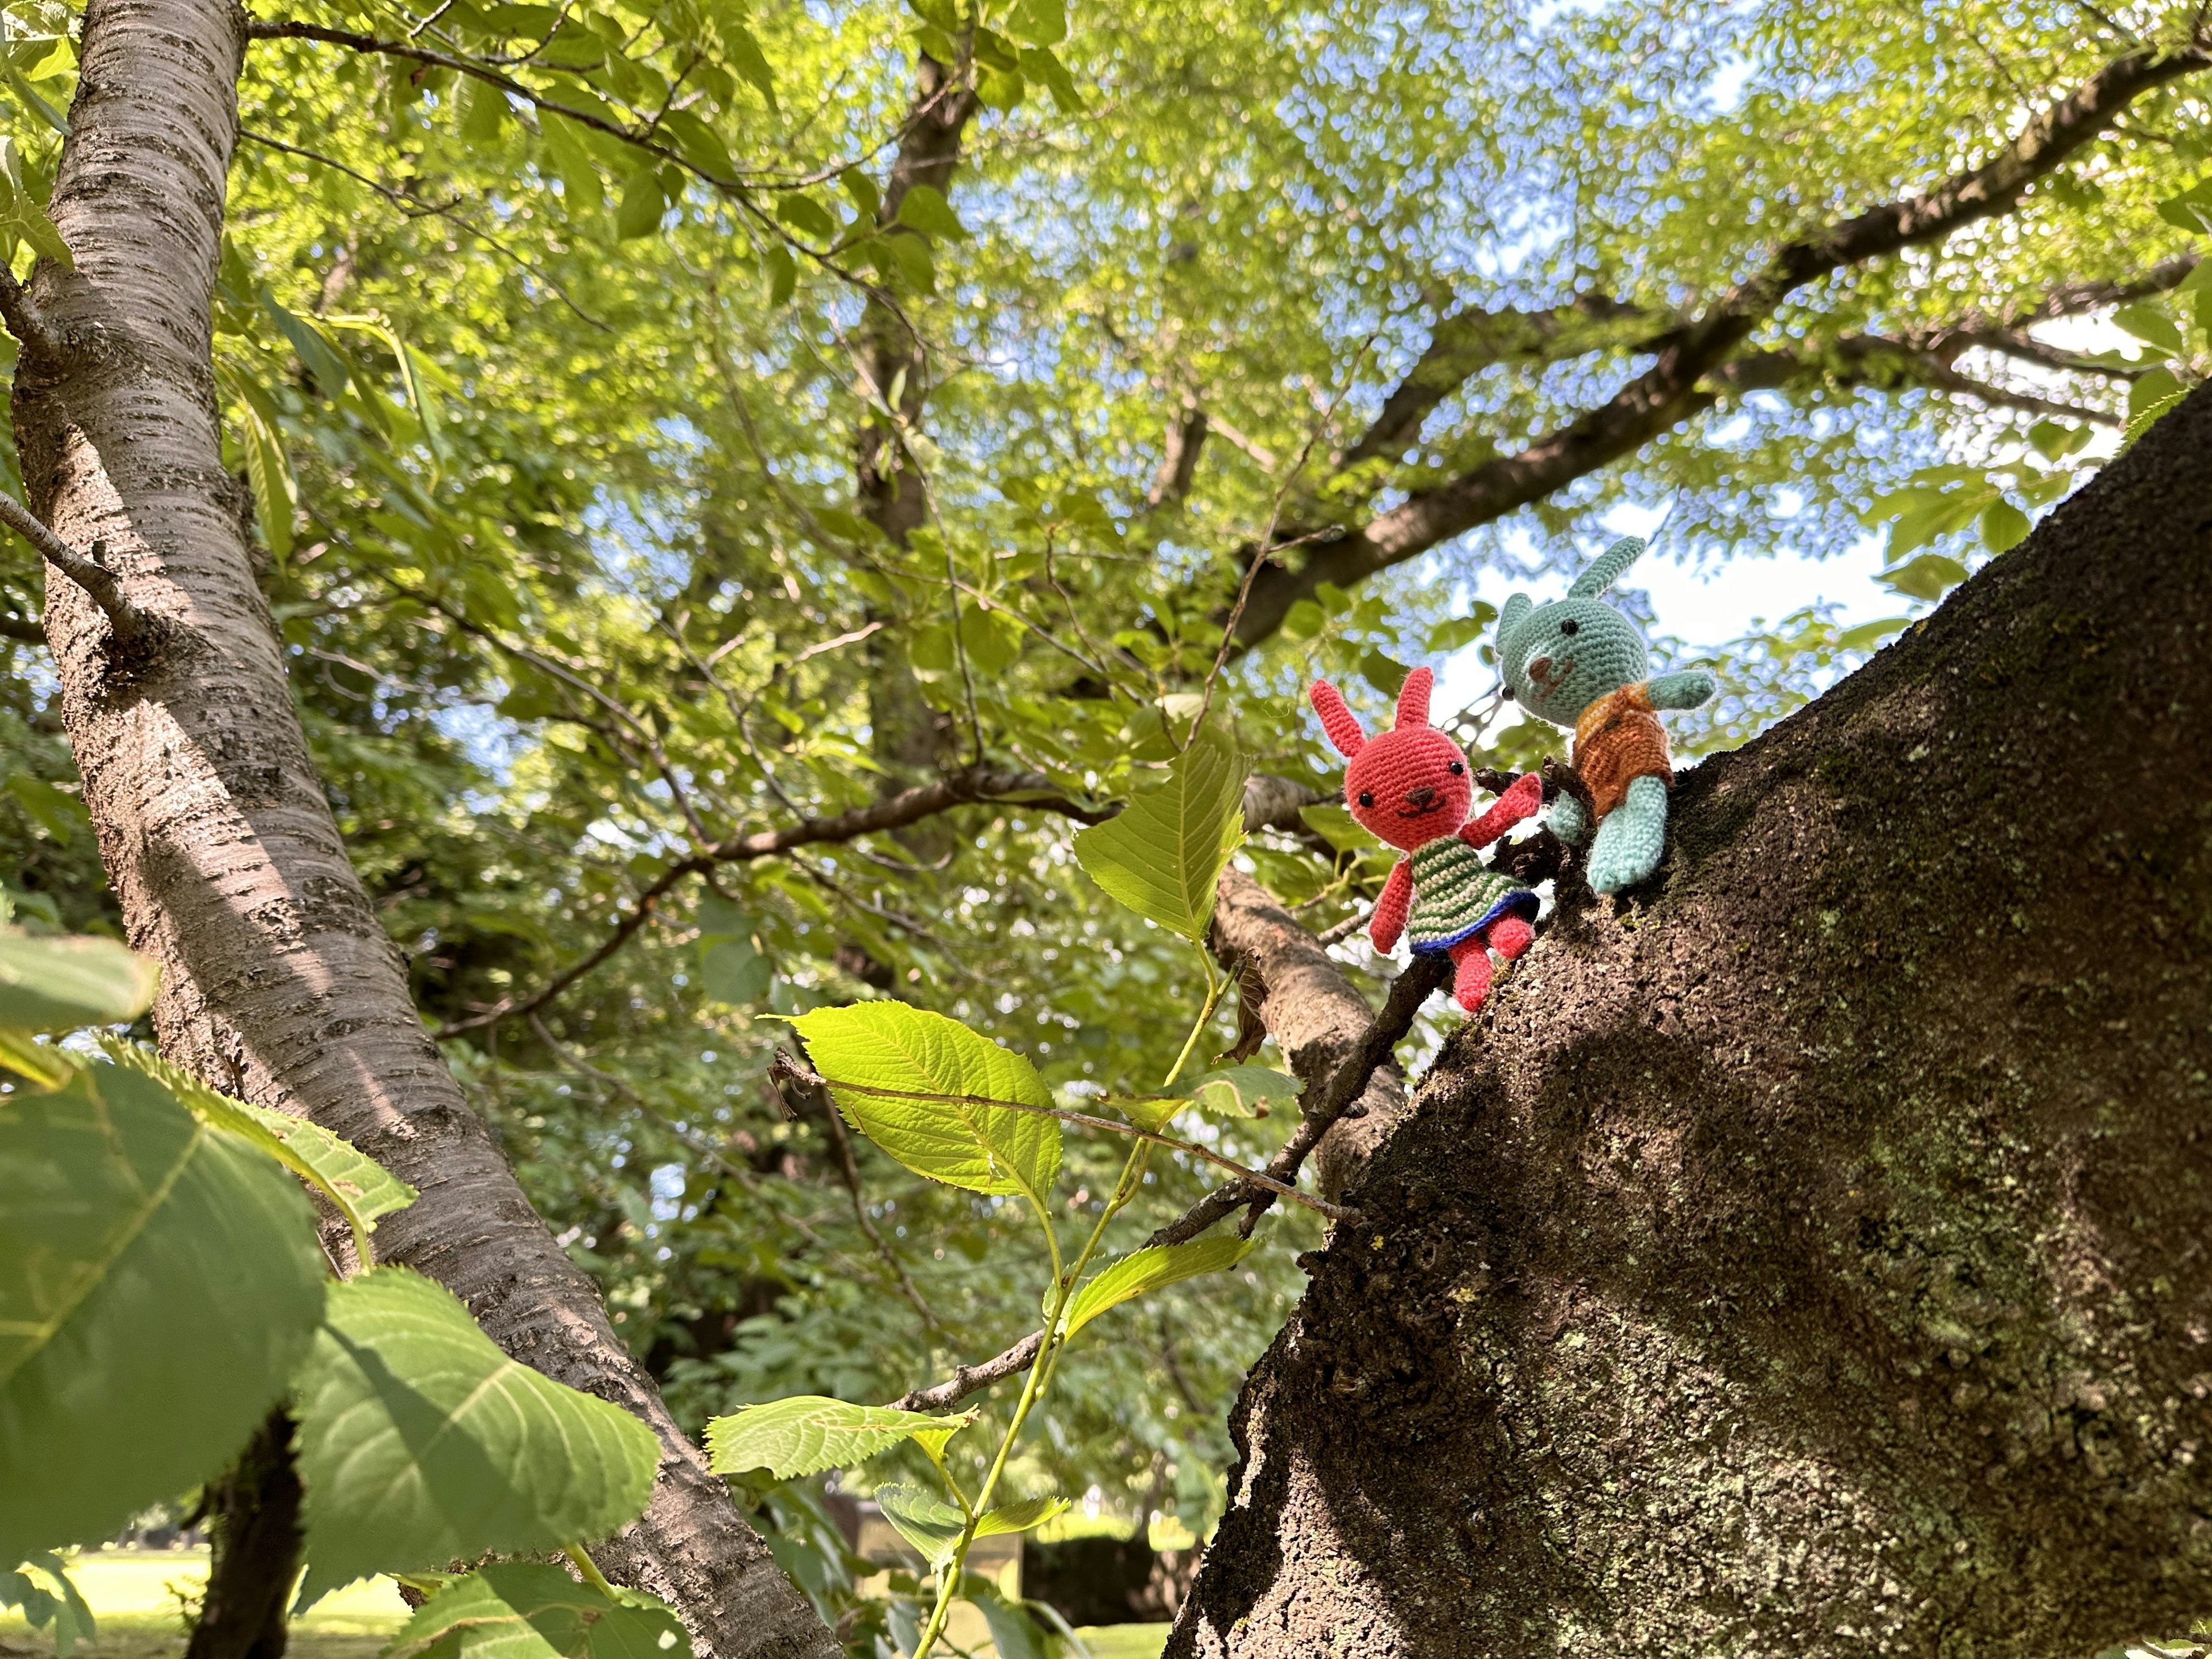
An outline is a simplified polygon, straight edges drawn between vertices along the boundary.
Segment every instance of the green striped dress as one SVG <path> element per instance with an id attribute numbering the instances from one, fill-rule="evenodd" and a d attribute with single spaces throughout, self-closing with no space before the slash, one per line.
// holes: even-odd
<path id="1" fill-rule="evenodd" d="M 1413 896 L 1406 931 L 1409 944 L 1415 953 L 1443 954 L 1507 914 L 1518 914 L 1533 920 L 1540 907 L 1537 895 L 1509 876 L 1484 864 L 1478 851 L 1456 836 L 1440 836 L 1415 849 L 1411 854 Z"/>

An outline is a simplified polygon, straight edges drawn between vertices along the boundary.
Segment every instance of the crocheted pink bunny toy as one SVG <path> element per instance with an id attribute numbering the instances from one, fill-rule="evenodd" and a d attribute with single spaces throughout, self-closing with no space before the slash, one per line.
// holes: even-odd
<path id="1" fill-rule="evenodd" d="M 1482 1007 L 1492 982 L 1492 949 L 1510 963 L 1527 950 L 1532 939 L 1538 896 L 1508 874 L 1481 863 L 1476 852 L 1540 810 L 1541 784 L 1535 774 L 1525 775 L 1478 819 L 1467 821 L 1474 790 L 1464 755 L 1448 736 L 1428 723 L 1433 674 L 1423 667 L 1410 672 L 1399 696 L 1394 728 L 1369 739 L 1333 685 L 1316 681 L 1310 696 L 1333 744 L 1348 758 L 1345 799 L 1356 821 L 1382 841 L 1409 854 L 1394 866 L 1373 914 L 1370 936 L 1377 951 L 1389 952 L 1404 932 L 1415 955 L 1448 954 L 1455 967 L 1455 1000 L 1470 1013 Z"/>

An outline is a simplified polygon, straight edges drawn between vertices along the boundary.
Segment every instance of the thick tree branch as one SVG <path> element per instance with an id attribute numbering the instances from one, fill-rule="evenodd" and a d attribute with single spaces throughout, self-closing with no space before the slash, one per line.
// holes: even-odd
<path id="1" fill-rule="evenodd" d="M 1819 277 L 1942 238 L 1981 219 L 2008 210 L 2032 185 L 2108 128 L 2136 96 L 2212 64 L 2212 52 L 2194 49 L 2162 57 L 2146 48 L 2122 57 L 2028 122 L 2016 138 L 1990 162 L 1948 178 L 1930 190 L 1881 204 L 1778 248 L 1762 268 L 1668 338 L 1653 365 L 1607 401 L 1514 454 L 1483 464 L 1310 550 L 1299 569 L 1270 561 L 1254 586 L 1237 635 L 1248 646 L 1273 633 L 1291 605 L 1325 580 L 1346 586 L 1537 500 L 1632 453 L 1696 410 L 1699 386 L 1788 295 Z"/>
<path id="2" fill-rule="evenodd" d="M 1905 341 L 1856 335 L 1836 342 L 1825 353 L 1779 350 L 1746 353 L 1731 360 L 1707 377 L 1707 387 L 1723 387 L 1734 392 L 1774 389 L 1820 379 L 1839 386 L 1873 386 L 1887 389 L 1918 386 L 1973 398 L 1989 406 L 2119 428 L 2125 420 L 2112 411 L 2055 399 L 1978 380 L 1957 370 L 1936 354 Z"/>
<path id="3" fill-rule="evenodd" d="M 1058 794 L 1050 781 L 1038 774 L 969 769 L 842 814 L 721 842 L 696 854 L 673 862 L 641 893 L 601 945 L 527 999 L 507 998 L 490 1009 L 440 1027 L 433 1035 L 441 1042 L 510 1018 L 535 1013 L 617 951 L 655 915 L 662 899 L 684 879 L 720 865 L 749 862 L 809 845 L 848 842 L 866 835 L 901 829 L 961 805 L 988 803 L 1024 807 L 1070 817 L 1087 824 L 1103 821 L 1118 809 L 1090 809 Z"/>
<path id="4" fill-rule="evenodd" d="M 118 642 L 128 645 L 153 632 L 158 626 L 158 621 L 138 609 L 123 592 L 116 575 L 99 562 L 102 545 L 94 542 L 92 559 L 76 554 L 27 507 L 12 497 L 0 493 L 0 521 L 16 531 L 51 564 L 85 591 L 108 618 Z"/>
<path id="5" fill-rule="evenodd" d="M 1647 344 L 1679 325 L 1679 319 L 1659 319 L 1635 306 L 1595 293 L 1579 296 L 1566 306 L 1532 310 L 1462 308 L 1438 322 L 1424 352 L 1386 399 L 1367 431 L 1342 455 L 1340 469 L 1350 469 L 1372 460 L 1395 460 L 1416 440 L 1427 416 L 1473 375 L 1498 363 L 1520 359 L 1553 362 L 1613 346 Z"/>

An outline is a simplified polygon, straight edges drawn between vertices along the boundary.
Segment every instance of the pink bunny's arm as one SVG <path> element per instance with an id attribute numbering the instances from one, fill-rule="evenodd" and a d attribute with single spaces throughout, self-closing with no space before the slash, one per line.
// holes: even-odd
<path id="1" fill-rule="evenodd" d="M 1387 953 L 1395 949 L 1408 915 L 1413 892 L 1413 880 L 1410 860 L 1401 860 L 1394 867 L 1373 911 L 1370 932 L 1370 941 L 1378 951 Z"/>
<path id="2" fill-rule="evenodd" d="M 1478 849 L 1490 845 L 1511 827 L 1534 815 L 1541 808 L 1541 781 L 1537 774 L 1524 774 L 1486 812 L 1461 827 L 1459 837 Z"/>

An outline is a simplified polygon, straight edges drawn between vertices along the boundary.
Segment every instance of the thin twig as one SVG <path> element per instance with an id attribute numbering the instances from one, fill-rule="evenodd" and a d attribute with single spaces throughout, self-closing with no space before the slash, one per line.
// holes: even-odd
<path id="1" fill-rule="evenodd" d="M 942 1329 L 942 1323 L 868 1212 L 862 1176 L 848 1134 L 838 1109 L 825 1094 L 821 1100 L 823 1113 L 837 1158 L 840 1172 L 849 1193 L 856 1223 L 896 1279 L 901 1291 L 928 1328 Z"/>
<path id="2" fill-rule="evenodd" d="M 921 1412 L 936 1410 L 952 1405 L 970 1394 L 1026 1370 L 1035 1360 L 1043 1340 L 1043 1332 L 1034 1332 L 996 1357 L 975 1365 L 957 1367 L 945 1382 L 910 1391 L 890 1404 L 894 1409 Z"/>
<path id="3" fill-rule="evenodd" d="M 98 562 L 103 545 L 95 541 L 91 559 L 75 553 L 24 505 L 11 496 L 0 493 L 0 520 L 14 529 L 52 564 L 88 593 L 108 617 L 118 642 L 129 643 L 155 629 L 158 620 L 138 609 L 122 592 L 115 574 Z"/>
<path id="4" fill-rule="evenodd" d="M 1269 1161 L 1260 1181 L 1233 1181 L 1191 1206 L 1181 1217 L 1154 1232 L 1147 1245 L 1173 1244 L 1194 1237 L 1237 1209 L 1250 1206 L 1245 1231 L 1270 1204 L 1278 1188 L 1296 1178 L 1305 1160 L 1323 1136 L 1364 1092 L 1375 1071 L 1388 1061 L 1430 995 L 1450 976 L 1451 966 L 1445 957 L 1419 954 L 1393 982 L 1383 1006 L 1346 1056 L 1318 1087 L 1310 1085 L 1300 1098 L 1304 1119 L 1292 1138 Z"/>

